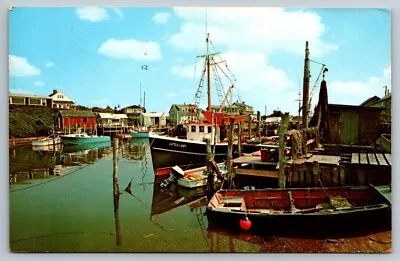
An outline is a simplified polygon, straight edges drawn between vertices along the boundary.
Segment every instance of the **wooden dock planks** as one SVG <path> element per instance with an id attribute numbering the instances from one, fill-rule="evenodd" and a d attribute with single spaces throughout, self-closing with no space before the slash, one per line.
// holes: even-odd
<path id="1" fill-rule="evenodd" d="M 275 178 L 279 179 L 279 172 L 277 171 L 266 170 L 254 169 L 244 169 L 238 168 L 234 170 L 235 174 L 240 175 L 257 176 L 271 178 Z"/>
<path id="2" fill-rule="evenodd" d="M 340 157 L 341 156 L 327 155 L 313 155 L 313 156 L 305 161 L 308 163 L 312 163 L 316 161 L 320 164 L 329 164 L 336 165 L 339 163 Z"/>
<path id="3" fill-rule="evenodd" d="M 365 153 L 360 153 L 360 162 L 358 163 L 363 164 L 368 164 L 367 154 Z"/>
<path id="4" fill-rule="evenodd" d="M 390 166 L 392 165 L 392 159 L 391 154 L 388 154 L 386 153 L 384 154 L 387 161 Z"/>
<path id="5" fill-rule="evenodd" d="M 387 166 L 391 166 L 391 160 L 392 162 L 391 154 L 375 153 L 352 153 L 351 162 L 351 164 L 359 164 L 372 165 Z"/>
<path id="6" fill-rule="evenodd" d="M 359 164 L 359 153 L 352 153 L 351 163 L 354 164 Z"/>
<path id="7" fill-rule="evenodd" d="M 386 166 L 388 165 L 386 160 L 384 156 L 384 154 L 378 153 L 376 154 L 379 164 L 379 165 Z"/>
<path id="8" fill-rule="evenodd" d="M 370 164 L 373 165 L 378 165 L 378 163 L 375 157 L 375 153 L 368 153 L 367 156 L 368 154 L 368 159 Z"/>

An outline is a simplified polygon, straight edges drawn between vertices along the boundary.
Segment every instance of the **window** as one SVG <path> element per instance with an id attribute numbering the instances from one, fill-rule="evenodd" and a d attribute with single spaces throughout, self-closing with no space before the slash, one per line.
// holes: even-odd
<path id="1" fill-rule="evenodd" d="M 196 132 L 196 126 L 191 126 L 191 132 Z"/>
<path id="2" fill-rule="evenodd" d="M 25 104 L 25 99 L 22 97 L 12 97 L 12 103 L 15 104 Z"/>
<path id="3" fill-rule="evenodd" d="M 211 133 L 212 132 L 211 127 L 212 126 L 208 126 L 208 133 Z"/>
<path id="4" fill-rule="evenodd" d="M 199 126 L 199 132 L 204 132 L 204 126 Z"/>
<path id="5" fill-rule="evenodd" d="M 41 99 L 35 98 L 30 98 L 29 103 L 29 104 L 34 105 L 41 105 Z"/>

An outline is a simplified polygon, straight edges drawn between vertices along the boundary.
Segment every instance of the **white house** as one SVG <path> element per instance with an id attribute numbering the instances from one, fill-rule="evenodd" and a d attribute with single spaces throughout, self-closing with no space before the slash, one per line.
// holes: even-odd
<path id="1" fill-rule="evenodd" d="M 53 101 L 51 97 L 45 96 L 36 95 L 32 94 L 28 94 L 12 93 L 9 92 L 9 104 L 12 105 L 17 105 L 38 106 L 47 107 L 51 108 L 53 105 Z"/>
<path id="2" fill-rule="evenodd" d="M 49 95 L 53 100 L 53 107 L 55 108 L 66 109 L 70 109 L 72 104 L 74 104 L 74 101 L 68 97 L 68 96 L 61 92 L 57 90 L 53 90 L 53 93 Z"/>
<path id="3" fill-rule="evenodd" d="M 96 122 L 98 127 L 123 127 L 128 126 L 128 116 L 125 114 L 102 113 L 101 113 L 98 113 L 96 118 Z"/>

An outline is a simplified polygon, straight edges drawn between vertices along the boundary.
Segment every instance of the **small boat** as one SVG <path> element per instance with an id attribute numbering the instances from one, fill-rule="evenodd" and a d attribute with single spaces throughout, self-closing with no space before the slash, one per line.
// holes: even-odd
<path id="1" fill-rule="evenodd" d="M 39 139 L 32 142 L 32 146 L 50 146 L 62 143 L 62 139 L 59 136 L 51 135 L 45 138 Z"/>
<path id="2" fill-rule="evenodd" d="M 309 234 L 327 232 L 341 232 L 356 229 L 364 229 L 379 226 L 391 226 L 391 201 L 379 189 L 372 186 L 357 187 L 319 188 L 262 189 L 250 190 L 220 190 L 214 194 L 207 207 L 209 223 L 227 224 L 238 228 L 242 220 L 250 220 L 252 228 L 265 228 L 269 231 L 276 229 L 282 232 L 294 232 L 301 231 Z"/>
<path id="3" fill-rule="evenodd" d="M 152 131 L 148 130 L 134 130 L 136 131 L 131 131 L 131 133 L 130 133 L 133 139 L 134 138 L 148 138 L 150 134 L 155 134 Z"/>
<path id="4" fill-rule="evenodd" d="M 166 175 L 169 174 L 170 176 L 162 182 L 160 186 L 164 187 L 168 186 L 170 182 L 174 182 L 181 187 L 190 188 L 188 189 L 202 187 L 207 185 L 208 174 L 207 173 L 207 167 L 205 166 L 186 170 L 182 170 L 179 166 L 173 166 L 175 167 L 166 168 L 162 170 L 162 175 Z M 219 172 L 218 175 L 222 176 L 226 175 L 227 171 L 225 167 L 225 163 L 219 163 L 215 165 Z"/>
<path id="5" fill-rule="evenodd" d="M 77 132 L 79 133 L 60 135 L 60 136 L 65 146 L 66 145 L 78 145 L 90 143 L 103 142 L 111 141 L 111 140 L 110 136 L 106 136 L 88 135 L 87 133 L 83 132 Z"/>

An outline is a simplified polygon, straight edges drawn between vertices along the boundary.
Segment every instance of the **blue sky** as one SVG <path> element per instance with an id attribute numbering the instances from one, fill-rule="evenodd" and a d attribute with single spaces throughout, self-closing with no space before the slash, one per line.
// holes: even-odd
<path id="1" fill-rule="evenodd" d="M 140 103 L 140 89 L 146 92 L 146 107 L 148 111 L 167 112 L 172 104 L 193 102 L 201 72 L 202 61 L 195 57 L 205 53 L 206 8 L 103 8 L 99 7 L 59 8 L 46 8 L 18 7 L 9 12 L 9 88 L 12 92 L 48 95 L 55 89 L 62 91 L 78 104 L 90 107 L 126 106 Z M 320 9 L 217 7 L 207 9 L 207 30 L 216 49 L 226 61 L 236 80 L 231 101 L 242 100 L 264 114 L 266 105 L 268 114 L 276 108 L 297 115 L 299 83 L 303 78 L 304 50 L 306 40 L 310 41 L 310 55 L 312 60 L 326 64 L 329 70 L 326 76 L 329 103 L 350 104 L 357 105 L 373 95 L 383 97 L 385 85 L 391 86 L 391 37 L 390 12 L 383 9 Z M 311 68 L 311 90 L 322 65 L 314 63 Z M 200 105 L 206 107 L 207 96 L 204 88 Z M 217 94 L 213 87 L 213 104 L 220 104 Z M 316 88 L 312 104 L 317 102 L 319 88 Z M 149 70 L 142 70 L 144 64 Z"/>

